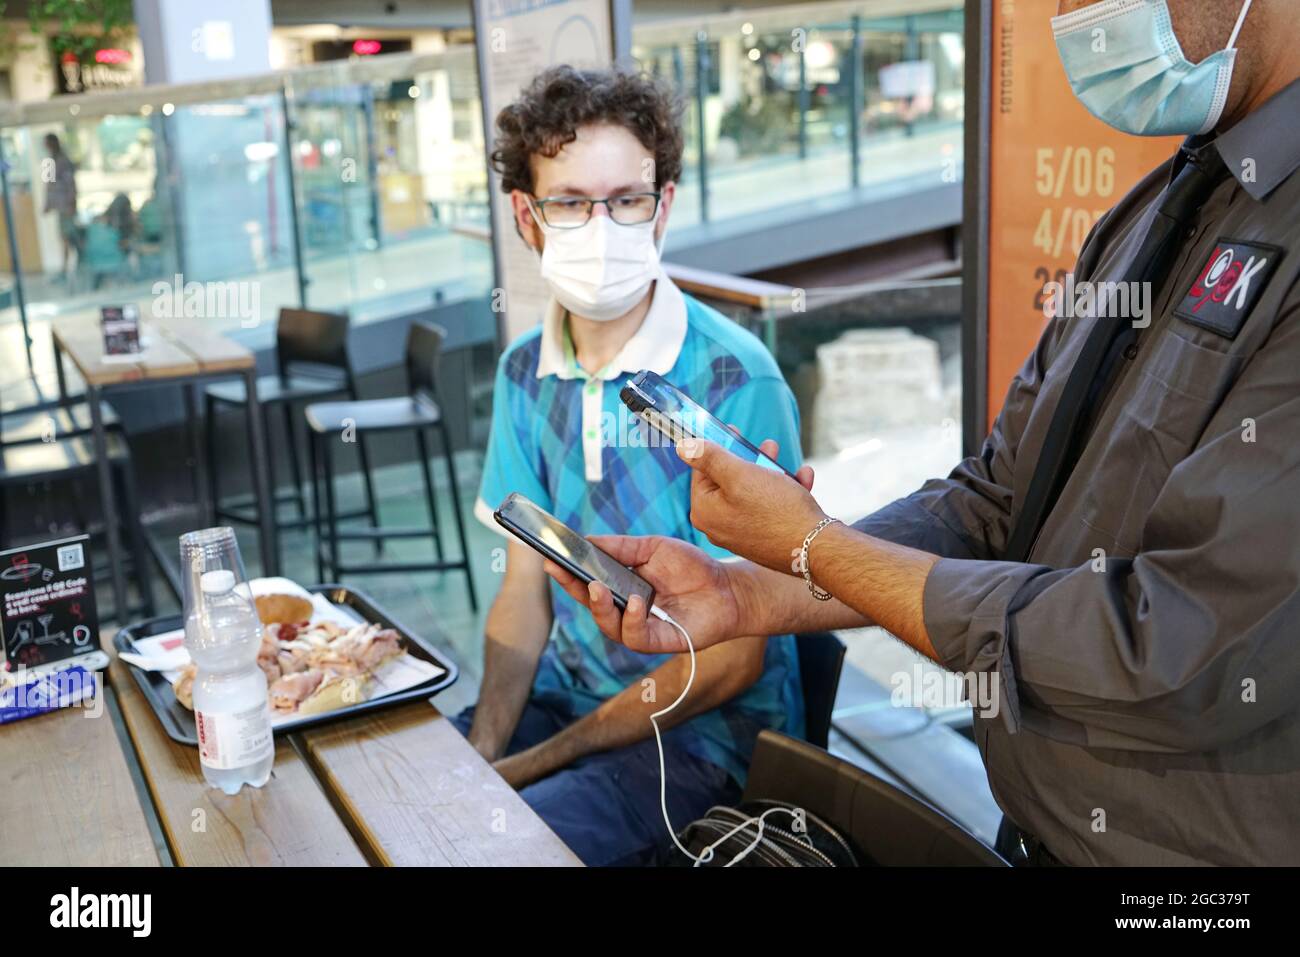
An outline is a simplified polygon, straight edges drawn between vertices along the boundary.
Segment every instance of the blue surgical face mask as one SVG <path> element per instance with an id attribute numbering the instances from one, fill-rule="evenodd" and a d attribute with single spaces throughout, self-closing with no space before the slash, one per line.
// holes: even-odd
<path id="1" fill-rule="evenodd" d="M 1106 0 L 1052 19 L 1056 42 L 1074 93 L 1096 118 L 1123 132 L 1147 136 L 1200 134 L 1212 131 L 1223 115 L 1236 57 L 1236 41 L 1253 0 L 1245 0 L 1227 47 L 1195 65 L 1188 61 L 1175 35 L 1166 0 Z"/>

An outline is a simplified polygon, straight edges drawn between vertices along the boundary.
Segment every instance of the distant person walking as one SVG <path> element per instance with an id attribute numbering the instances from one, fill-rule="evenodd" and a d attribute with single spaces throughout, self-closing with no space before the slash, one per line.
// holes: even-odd
<path id="1" fill-rule="evenodd" d="M 71 254 L 74 249 L 79 250 L 76 216 L 77 206 L 76 167 L 64 151 L 58 136 L 52 132 L 44 137 L 44 145 L 53 166 L 48 167 L 49 173 L 43 177 L 46 183 L 46 196 L 44 213 L 56 213 L 63 247 L 63 263 L 62 274 L 66 278 L 71 268 Z"/>

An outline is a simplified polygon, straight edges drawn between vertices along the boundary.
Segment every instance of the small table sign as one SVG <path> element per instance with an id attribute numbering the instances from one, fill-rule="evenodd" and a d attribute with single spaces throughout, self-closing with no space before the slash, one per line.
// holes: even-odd
<path id="1" fill-rule="evenodd" d="M 101 326 L 103 337 L 105 357 L 135 356 L 142 351 L 140 336 L 139 310 L 135 304 L 126 304 L 121 306 L 106 306 L 101 308 Z"/>
<path id="2" fill-rule="evenodd" d="M 96 641 L 98 628 L 93 576 L 88 550 L 89 536 L 79 536 L 0 552 L 0 644 L 4 645 L 0 674 L 0 724 L 80 702 L 95 693 L 94 671 L 107 666 L 109 660 Z"/>

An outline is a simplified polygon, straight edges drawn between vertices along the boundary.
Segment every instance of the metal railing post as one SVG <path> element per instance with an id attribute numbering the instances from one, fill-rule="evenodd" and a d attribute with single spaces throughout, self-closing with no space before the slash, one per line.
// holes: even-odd
<path id="1" fill-rule="evenodd" d="M 367 183 L 370 221 L 375 249 L 382 249 L 384 242 L 382 213 L 379 195 L 379 173 L 376 143 L 375 105 L 373 88 L 368 84 L 362 84 L 362 112 L 364 127 L 367 169 Z"/>
<path id="2" fill-rule="evenodd" d="M 294 166 L 294 151 L 292 134 L 293 128 L 287 84 L 280 88 L 284 133 L 287 181 L 289 198 L 290 220 L 293 237 L 294 266 L 299 294 L 299 306 L 304 309 L 308 307 L 307 295 L 308 278 L 305 272 L 296 177 Z"/>
<path id="3" fill-rule="evenodd" d="M 915 16 L 910 15 L 905 18 L 906 27 L 905 58 L 913 62 L 920 60 L 920 40 Z M 915 118 L 910 109 L 915 106 L 916 99 L 914 95 L 909 102 L 909 118 L 905 124 L 905 134 L 909 137 L 915 136 Z"/>
<path id="4" fill-rule="evenodd" d="M 798 135 L 799 159 L 807 159 L 807 114 L 809 107 L 809 94 L 807 83 L 806 63 L 807 29 L 803 27 L 801 46 L 799 52 L 799 77 L 798 100 L 799 121 L 798 126 Z"/>
<path id="5" fill-rule="evenodd" d="M 165 212 L 170 218 L 174 274 L 184 277 L 187 273 L 188 259 L 187 253 L 188 247 L 185 235 L 185 223 L 186 213 L 180 175 L 183 164 L 177 159 L 176 130 L 180 118 L 173 112 L 170 116 L 162 111 L 155 111 L 153 117 L 156 124 L 157 140 L 161 145 L 161 150 L 156 150 L 155 155 L 160 156 L 165 164 L 161 181 L 164 185 L 167 207 Z"/>
<path id="6" fill-rule="evenodd" d="M 696 35 L 696 104 L 698 151 L 697 163 L 699 179 L 701 222 L 707 223 L 709 219 L 709 195 L 705 108 L 705 87 L 709 66 L 708 36 L 705 31 L 698 31 Z"/>
<path id="7" fill-rule="evenodd" d="M 850 104 L 849 130 L 850 134 L 851 176 L 851 185 L 855 188 L 860 184 L 860 124 L 862 108 L 863 56 L 860 15 L 854 14 L 851 19 L 852 38 L 851 49 Z"/>
<path id="8" fill-rule="evenodd" d="M 15 302 L 21 323 L 28 373 L 31 378 L 35 376 L 32 352 L 32 341 L 26 312 L 21 273 L 21 266 L 11 205 L 8 173 L 9 165 L 7 157 L 0 153 L 0 190 L 3 194 L 3 212 L 7 235 L 7 241 L 13 275 L 13 286 Z"/>

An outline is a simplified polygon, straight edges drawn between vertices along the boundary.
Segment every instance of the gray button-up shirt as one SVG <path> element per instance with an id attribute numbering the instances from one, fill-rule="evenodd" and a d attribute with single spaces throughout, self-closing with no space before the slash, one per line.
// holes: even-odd
<path id="1" fill-rule="evenodd" d="M 943 663 L 954 671 L 996 674 L 999 714 L 975 723 L 992 790 L 1007 815 L 1065 862 L 1077 864 L 1299 864 L 1300 856 L 1300 179 L 1300 81 L 1215 140 L 1232 174 L 1213 194 L 1185 241 L 1143 332 L 1097 411 L 1091 437 L 1025 563 L 1000 561 L 1024 499 L 1058 399 L 1092 324 L 1090 319 L 1054 318 L 1016 378 L 980 455 L 963 461 L 954 472 L 857 524 L 867 533 L 939 554 L 923 594 L 927 629 Z M 1149 175 L 1098 223 L 1081 253 L 1075 278 L 1095 282 L 1123 280 L 1179 159 L 1175 158 Z"/>

